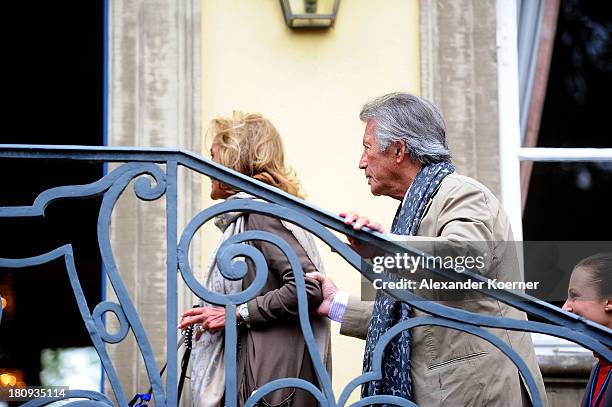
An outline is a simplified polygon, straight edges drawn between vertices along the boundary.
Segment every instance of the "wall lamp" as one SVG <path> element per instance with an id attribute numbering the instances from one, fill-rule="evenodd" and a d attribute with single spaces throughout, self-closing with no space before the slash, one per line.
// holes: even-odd
<path id="1" fill-rule="evenodd" d="M 286 25 L 290 28 L 295 29 L 322 28 L 328 28 L 333 27 L 337 14 L 340 0 L 280 0 L 281 5 Z"/>

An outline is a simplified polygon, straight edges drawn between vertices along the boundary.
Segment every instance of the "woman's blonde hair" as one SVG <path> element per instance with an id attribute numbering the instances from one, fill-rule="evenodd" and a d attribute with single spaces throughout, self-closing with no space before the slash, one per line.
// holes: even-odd
<path id="1" fill-rule="evenodd" d="M 234 111 L 232 118 L 216 118 L 212 120 L 209 131 L 212 138 L 212 143 L 217 145 L 215 161 L 234 170 L 278 188 L 292 195 L 303 198 L 300 189 L 300 184 L 293 169 L 285 165 L 283 144 L 280 135 L 272 123 L 260 114 Z M 223 183 L 222 187 L 231 192 L 238 192 Z"/>

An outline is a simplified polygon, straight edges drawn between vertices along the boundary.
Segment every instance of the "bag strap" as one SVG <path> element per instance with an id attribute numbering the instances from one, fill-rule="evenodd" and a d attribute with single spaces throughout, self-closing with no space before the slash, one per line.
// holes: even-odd
<path id="1" fill-rule="evenodd" d="M 190 358 L 192 347 L 192 341 L 194 325 L 190 325 L 186 330 L 184 335 L 185 351 L 183 355 L 181 366 L 181 373 L 179 378 L 178 391 L 178 399 L 177 404 L 180 403 L 182 392 L 183 387 Z"/>
<path id="2" fill-rule="evenodd" d="M 177 404 L 180 403 L 181 395 L 185 379 L 191 353 L 193 332 L 194 326 L 190 324 L 185 330 L 177 344 L 177 349 L 180 349 L 181 345 L 185 344 L 185 351 L 182 358 L 181 367 L 181 373 L 179 378 L 178 391 L 178 397 Z M 136 394 L 128 404 L 129 407 L 146 407 L 151 399 L 152 391 L 152 387 L 150 387 L 147 393 Z M 167 361 L 159 372 L 160 376 L 162 376 L 167 366 Z"/>

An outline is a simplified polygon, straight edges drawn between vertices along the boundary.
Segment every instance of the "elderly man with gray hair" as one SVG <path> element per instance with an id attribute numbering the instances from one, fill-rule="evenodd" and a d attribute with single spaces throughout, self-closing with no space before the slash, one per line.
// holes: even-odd
<path id="1" fill-rule="evenodd" d="M 446 139 L 444 119 L 438 109 L 430 102 L 414 95 L 403 93 L 393 93 L 377 98 L 363 107 L 359 117 L 366 125 L 359 168 L 364 171 L 372 194 L 389 196 L 401 202 L 392 224 L 389 237 L 412 244 L 430 242 L 461 244 L 473 242 L 511 242 L 513 238 L 508 219 L 497 198 L 484 186 L 475 180 L 456 173 Z M 423 326 L 398 334 L 386 347 L 382 363 L 382 379 L 363 384 L 362 397 L 383 394 L 400 396 L 423 406 L 529 406 L 531 401 L 522 378 L 514 364 L 490 343 L 469 334 L 437 326 Z M 378 290 L 375 302 L 365 302 L 338 290 L 330 279 L 313 272 L 310 276 L 322 282 L 324 297 L 319 313 L 341 323 L 341 334 L 366 338 L 363 371 L 371 371 L 373 351 L 379 339 L 394 325 L 413 316 L 427 315 Z M 445 301 L 442 295 L 414 290 L 417 295 L 475 313 L 526 320 L 525 314 L 499 301 L 492 299 Z M 547 405 L 542 377 L 538 367 L 531 338 L 528 333 L 496 329 L 490 329 L 493 333 L 510 345 L 527 364 Z M 505 256 L 503 244 L 491 244 L 491 260 L 482 274 L 504 281 L 521 278 L 495 260 Z M 366 227 L 385 234 L 382 225 L 353 213 L 341 213 L 347 223 L 357 230 Z M 356 251 L 363 249 L 358 241 L 349 240 Z"/>

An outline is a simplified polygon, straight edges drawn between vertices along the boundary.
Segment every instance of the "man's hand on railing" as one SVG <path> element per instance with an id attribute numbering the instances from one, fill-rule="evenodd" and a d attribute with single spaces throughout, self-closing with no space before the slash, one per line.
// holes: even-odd
<path id="1" fill-rule="evenodd" d="M 380 223 L 371 221 L 366 216 L 360 216 L 356 213 L 352 212 L 342 212 L 338 215 L 344 219 L 344 223 L 352 226 L 354 230 L 362 230 L 364 226 L 368 228 L 372 231 L 378 232 L 382 234 L 386 233 L 384 227 Z M 371 257 L 372 255 L 362 243 L 360 240 L 347 236 L 350 247 L 363 257 Z"/>
<path id="2" fill-rule="evenodd" d="M 323 296 L 323 300 L 317 309 L 317 314 L 321 316 L 328 317 L 329 312 L 330 308 L 335 296 L 339 290 L 331 279 L 319 272 L 313 272 L 309 273 L 305 273 L 305 277 L 309 278 L 314 279 L 320 282 Z"/>

